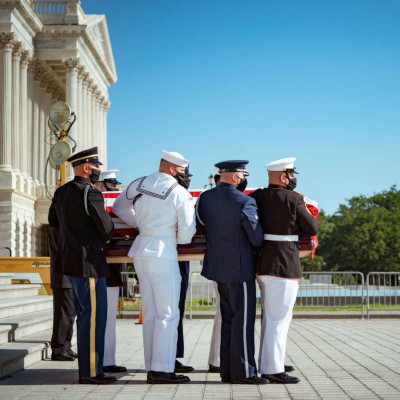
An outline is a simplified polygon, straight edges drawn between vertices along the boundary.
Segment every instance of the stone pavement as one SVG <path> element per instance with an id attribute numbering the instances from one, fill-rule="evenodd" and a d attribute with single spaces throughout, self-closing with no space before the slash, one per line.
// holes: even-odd
<path id="1" fill-rule="evenodd" d="M 283 385 L 271 384 L 259 386 L 245 385 L 234 385 L 221 383 L 218 374 L 207 374 L 207 361 L 212 325 L 212 320 L 198 319 L 184 322 L 185 332 L 186 355 L 184 362 L 194 366 L 196 371 L 190 374 L 191 383 L 179 385 L 146 385 L 142 345 L 141 326 L 135 324 L 135 320 L 117 320 L 118 343 L 117 348 L 117 362 L 128 367 L 130 372 L 120 375 L 116 384 L 106 386 L 82 385 L 77 384 L 77 362 L 56 362 L 45 360 L 0 381 L 0 400 L 24 399 L 31 400 L 70 399 L 76 400 L 83 399 L 147 400 L 156 399 L 198 400 L 203 399 L 291 399 L 302 400 L 325 399 L 339 400 L 344 399 L 384 399 L 400 399 L 400 319 L 382 319 L 366 320 L 344 319 L 327 320 L 295 319 L 291 325 L 287 351 L 287 363 L 293 364 L 296 368 L 295 374 L 302 379 L 298 385 Z M 258 345 L 260 324 L 257 320 L 256 342 Z"/>

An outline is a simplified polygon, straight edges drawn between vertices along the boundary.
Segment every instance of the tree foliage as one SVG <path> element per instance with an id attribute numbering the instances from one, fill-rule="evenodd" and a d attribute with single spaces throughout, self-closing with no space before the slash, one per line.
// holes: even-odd
<path id="1" fill-rule="evenodd" d="M 360 271 L 366 274 L 372 271 L 400 271 L 400 192 L 395 185 L 388 190 L 368 197 L 362 195 L 351 198 L 346 205 L 340 205 L 338 211 L 332 216 L 327 216 L 321 212 L 318 219 L 320 229 L 319 236 L 320 246 L 317 250 L 317 254 L 323 259 L 318 261 L 324 270 Z M 305 267 L 303 262 L 303 270 L 312 270 Z"/>

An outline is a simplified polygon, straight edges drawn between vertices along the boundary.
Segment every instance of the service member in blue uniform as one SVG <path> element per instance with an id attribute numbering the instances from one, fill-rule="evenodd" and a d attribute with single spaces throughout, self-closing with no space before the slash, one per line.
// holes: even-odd
<path id="1" fill-rule="evenodd" d="M 188 373 L 194 370 L 193 366 L 185 365 L 176 359 L 184 357 L 184 341 L 183 324 L 183 320 L 185 309 L 186 298 L 189 280 L 190 266 L 190 261 L 182 261 L 178 263 L 181 277 L 181 282 L 179 302 L 179 308 L 180 316 L 178 328 L 178 332 L 177 349 L 175 365 L 175 373 Z M 192 175 L 189 171 L 189 167 L 186 166 L 184 176 L 179 180 L 179 184 L 188 190 L 190 183 Z"/>
<path id="2" fill-rule="evenodd" d="M 221 178 L 218 186 L 201 194 L 196 205 L 198 229 L 207 232 L 207 243 L 202 273 L 206 278 L 217 282 L 220 296 L 220 304 L 222 319 L 220 361 L 220 374 L 223 382 L 229 382 L 243 384 L 265 384 L 268 380 L 257 377 L 257 371 L 254 355 L 254 330 L 256 307 L 256 298 L 255 277 L 256 269 L 255 248 L 261 245 L 263 241 L 263 233 L 258 220 L 256 203 L 253 199 L 243 194 L 237 187 L 246 179 L 247 173 L 246 168 L 247 160 L 233 160 L 216 163 Z"/>
<path id="3" fill-rule="evenodd" d="M 107 314 L 107 303 L 106 280 L 108 273 L 105 252 L 105 244 L 111 237 L 113 233 L 113 224 L 110 216 L 105 209 L 103 194 L 93 184 L 98 181 L 100 173 L 99 166 L 103 164 L 99 161 L 97 147 L 75 154 L 67 160 L 72 164 L 75 176 L 73 180 L 58 188 L 55 193 L 49 212 L 49 226 L 58 229 L 58 238 L 55 268 L 57 272 L 68 276 L 72 287 L 77 317 L 77 335 L 79 359 L 79 382 L 83 384 L 106 384 L 116 381 L 115 377 L 103 375 L 104 338 Z"/>

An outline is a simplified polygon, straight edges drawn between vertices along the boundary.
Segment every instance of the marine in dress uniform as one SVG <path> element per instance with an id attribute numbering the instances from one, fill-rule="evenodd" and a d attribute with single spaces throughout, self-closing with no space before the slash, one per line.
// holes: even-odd
<path id="1" fill-rule="evenodd" d="M 108 264 L 109 271 L 109 275 L 107 278 L 107 320 L 105 334 L 105 341 L 103 367 L 103 372 L 119 373 L 127 371 L 127 367 L 116 365 L 116 319 L 118 310 L 119 288 L 123 286 L 123 282 L 120 272 L 122 264 Z M 95 184 L 102 192 L 109 191 L 118 191 L 117 185 L 121 184 L 116 177 L 118 170 L 107 170 L 100 173 L 99 181 Z"/>
<path id="2" fill-rule="evenodd" d="M 58 238 L 55 265 L 56 272 L 66 275 L 69 279 L 72 287 L 77 317 L 77 335 L 79 359 L 79 383 L 106 384 L 116 381 L 115 377 L 103 375 L 104 340 L 107 312 L 106 278 L 108 274 L 108 268 L 105 255 L 105 244 L 111 238 L 113 231 L 113 224 L 110 216 L 104 206 L 104 199 L 101 191 L 94 186 L 100 174 L 97 146 L 88 150 L 77 153 L 67 160 L 72 163 L 75 176 L 73 180 L 58 188 L 55 193 L 49 212 L 49 226 L 58 229 Z"/>
<path id="3" fill-rule="evenodd" d="M 72 287 L 69 280 L 66 276 L 55 271 L 55 263 L 57 251 L 58 239 L 58 229 L 54 227 L 49 227 L 49 243 L 50 265 L 51 286 L 53 293 L 53 326 L 51 342 L 52 353 L 51 358 L 54 361 L 73 361 L 79 356 L 71 349 L 71 341 L 73 334 L 73 325 L 76 317 L 75 308 L 73 297 Z"/>
<path id="4" fill-rule="evenodd" d="M 181 282 L 179 302 L 179 309 L 180 315 L 178 327 L 178 332 L 177 349 L 176 358 L 184 358 L 184 341 L 183 324 L 183 320 L 185 309 L 186 298 L 189 280 L 190 266 L 190 261 L 182 261 L 178 263 L 181 277 Z M 195 369 L 191 366 L 182 364 L 179 360 L 175 360 L 175 373 L 188 373 L 193 371 Z M 181 180 L 180 184 L 186 189 L 188 189 L 190 184 L 191 178 L 193 176 L 189 171 L 189 166 L 185 168 L 185 177 Z"/>
<path id="5" fill-rule="evenodd" d="M 231 160 L 216 164 L 222 179 L 218 186 L 201 194 L 196 204 L 196 209 L 198 228 L 204 230 L 207 234 L 207 243 L 202 273 L 206 278 L 217 282 L 220 296 L 220 305 L 222 318 L 220 364 L 220 374 L 223 382 L 228 382 L 246 384 L 265 384 L 267 380 L 257 377 L 257 370 L 254 358 L 254 329 L 256 306 L 255 274 L 256 270 L 255 248 L 261 245 L 263 241 L 263 233 L 258 220 L 256 203 L 253 199 L 243 194 L 237 187 L 240 183 L 244 181 L 247 174 L 245 167 L 248 161 L 244 160 Z"/>
<path id="6" fill-rule="evenodd" d="M 258 189 L 249 195 L 256 200 L 260 220 L 264 234 L 264 241 L 259 262 L 258 281 L 260 287 L 263 312 L 259 364 L 261 374 L 272 382 L 277 383 L 299 383 L 299 378 L 287 374 L 288 368 L 284 363 L 288 330 L 298 289 L 298 281 L 301 277 L 301 268 L 299 254 L 298 240 L 303 236 L 311 236 L 316 235 L 318 228 L 317 223 L 306 207 L 303 196 L 293 191 L 296 185 L 294 158 L 285 158 L 266 164 L 269 176 L 269 187 L 262 189 Z"/>
<path id="7" fill-rule="evenodd" d="M 189 163 L 182 155 L 176 152 L 162 151 L 159 171 L 133 181 L 114 202 L 113 211 L 123 222 L 138 229 L 139 233 L 127 255 L 134 258 L 134 265 L 139 279 L 142 298 L 144 352 L 148 383 L 181 383 L 189 381 L 188 377 L 174 374 L 177 346 L 177 329 L 179 322 L 179 302 L 181 278 L 178 263 L 177 244 L 189 244 L 196 230 L 193 200 L 189 192 L 179 184 L 185 177 L 185 169 Z"/>

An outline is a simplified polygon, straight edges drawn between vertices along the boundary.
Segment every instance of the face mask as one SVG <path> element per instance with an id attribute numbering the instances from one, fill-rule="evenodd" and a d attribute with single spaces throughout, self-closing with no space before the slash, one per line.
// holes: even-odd
<path id="1" fill-rule="evenodd" d="M 247 186 L 247 179 L 245 178 L 243 178 L 237 186 L 237 189 L 243 193 Z"/>
<path id="2" fill-rule="evenodd" d="M 180 185 L 186 189 L 188 189 L 190 184 L 190 177 L 186 177 L 188 176 L 184 173 L 177 173 L 174 177 Z"/>
<path id="3" fill-rule="evenodd" d="M 105 181 L 103 183 L 105 188 L 106 188 L 107 191 L 118 191 L 118 188 L 112 188 L 108 187 Z"/>
<path id="4" fill-rule="evenodd" d="M 297 184 L 297 178 L 287 178 L 289 179 L 289 183 L 286 186 L 287 189 L 290 190 L 294 190 L 296 188 Z"/>
<path id="5" fill-rule="evenodd" d="M 98 169 L 93 168 L 91 169 L 92 173 L 89 178 L 92 184 L 98 183 L 100 175 L 101 171 Z"/>

